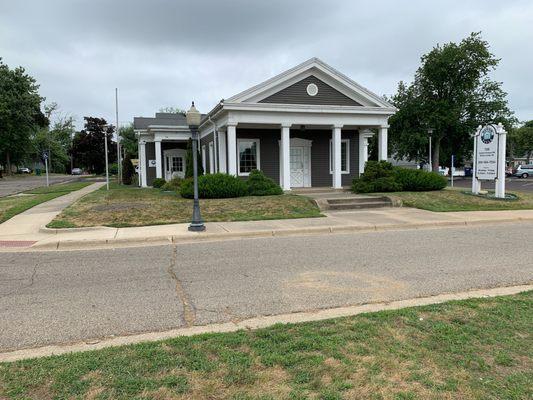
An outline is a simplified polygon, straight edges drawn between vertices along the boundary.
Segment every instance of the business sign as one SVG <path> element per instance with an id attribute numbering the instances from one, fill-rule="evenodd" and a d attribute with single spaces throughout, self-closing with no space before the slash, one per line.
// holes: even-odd
<path id="1" fill-rule="evenodd" d="M 156 167 L 156 160 L 149 160 L 149 167 Z"/>
<path id="2" fill-rule="evenodd" d="M 499 144 L 497 128 L 493 125 L 484 125 L 476 136 L 476 145 L 475 164 L 476 178 L 480 180 L 494 180 L 498 178 L 498 142 Z"/>

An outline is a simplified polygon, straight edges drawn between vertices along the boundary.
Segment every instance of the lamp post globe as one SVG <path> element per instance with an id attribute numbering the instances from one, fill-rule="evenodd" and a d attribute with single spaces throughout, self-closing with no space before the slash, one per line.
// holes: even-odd
<path id="1" fill-rule="evenodd" d="M 186 115 L 186 120 L 192 135 L 193 177 L 194 196 L 192 221 L 188 228 L 189 231 L 199 232 L 205 230 L 205 226 L 201 217 L 198 195 L 198 177 L 197 152 L 198 130 L 201 120 L 201 113 L 196 108 L 193 101 L 192 104 Z"/>

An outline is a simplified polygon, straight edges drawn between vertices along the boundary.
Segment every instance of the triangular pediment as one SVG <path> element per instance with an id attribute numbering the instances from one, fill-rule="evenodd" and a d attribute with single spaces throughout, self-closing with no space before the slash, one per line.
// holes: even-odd
<path id="1" fill-rule="evenodd" d="M 387 102 L 383 98 L 363 87 L 317 58 L 313 58 L 264 82 L 225 100 L 230 103 L 262 103 L 283 104 L 343 106 L 392 108 L 393 106 Z"/>

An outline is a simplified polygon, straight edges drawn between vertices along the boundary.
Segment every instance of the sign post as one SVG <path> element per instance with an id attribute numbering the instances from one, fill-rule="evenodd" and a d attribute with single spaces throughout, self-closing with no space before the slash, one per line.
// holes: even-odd
<path id="1" fill-rule="evenodd" d="M 46 182 L 46 186 L 49 187 L 49 181 L 48 164 L 48 153 L 49 152 L 45 151 L 42 156 L 45 162 L 45 166 Z"/>
<path id="2" fill-rule="evenodd" d="M 497 125 L 489 124 L 482 127 L 480 125 L 474 137 L 474 159 L 472 185 L 472 194 L 479 194 L 482 180 L 491 181 L 495 181 L 495 196 L 499 198 L 505 198 L 505 167 L 506 133 L 501 123 Z"/>

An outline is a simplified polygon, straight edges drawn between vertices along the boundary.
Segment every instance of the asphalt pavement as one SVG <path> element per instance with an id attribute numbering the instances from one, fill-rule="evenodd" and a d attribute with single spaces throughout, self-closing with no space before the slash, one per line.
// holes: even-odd
<path id="1" fill-rule="evenodd" d="M 44 186 L 46 186 L 46 175 L 37 176 L 31 175 L 32 176 L 18 175 L 14 176 L 7 176 L 1 179 L 0 180 L 0 197 L 3 197 L 14 194 Z M 49 176 L 49 183 L 54 184 L 76 180 L 80 178 L 79 176 L 53 174 Z"/>
<path id="2" fill-rule="evenodd" d="M 508 177 L 506 180 L 506 190 L 511 191 L 519 191 L 526 192 L 533 191 L 533 177 L 526 178 Z M 454 186 L 459 187 L 463 187 L 471 189 L 472 185 L 472 179 L 468 178 L 454 177 Z M 494 190 L 494 181 L 482 181 L 482 190 Z"/>
<path id="3" fill-rule="evenodd" d="M 533 222 L 490 226 L 374 232 L 317 236 L 266 238 L 120 249 L 50 252 L 2 253 L 0 259 L 0 351 L 79 341 L 106 337 L 239 320 L 250 317 L 411 298 L 472 289 L 532 283 L 533 279 L 533 247 L 523 241 L 533 232 Z"/>

